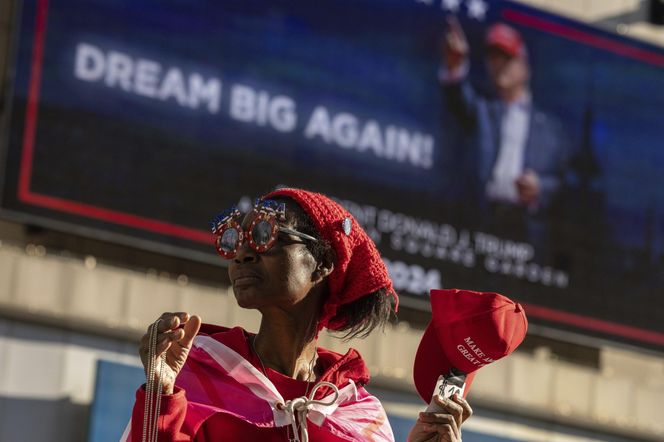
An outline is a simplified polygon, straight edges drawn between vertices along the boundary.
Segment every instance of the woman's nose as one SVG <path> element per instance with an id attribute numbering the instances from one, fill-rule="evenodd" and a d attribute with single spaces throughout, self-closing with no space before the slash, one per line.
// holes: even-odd
<path id="1" fill-rule="evenodd" d="M 254 262 L 258 260 L 258 253 L 254 249 L 250 247 L 248 241 L 245 240 L 239 247 L 234 258 L 235 263 L 239 263 Z"/>

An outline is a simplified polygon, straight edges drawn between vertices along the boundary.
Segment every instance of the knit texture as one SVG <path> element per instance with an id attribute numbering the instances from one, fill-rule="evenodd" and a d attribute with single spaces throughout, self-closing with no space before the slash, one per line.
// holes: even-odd
<path id="1" fill-rule="evenodd" d="M 293 188 L 282 188 L 267 194 L 262 198 L 288 197 L 295 201 L 311 219 L 320 235 L 331 244 L 336 254 L 335 266 L 328 278 L 329 295 L 323 307 L 319 318 L 318 331 L 325 327 L 332 330 L 342 329 L 345 324 L 339 320 L 333 320 L 340 306 L 352 302 L 384 287 L 388 294 L 395 298 L 395 312 L 398 306 L 398 299 L 387 270 L 373 241 L 350 213 L 339 204 L 322 194 Z M 344 219 L 349 219 L 351 223 L 349 235 L 344 230 Z"/>

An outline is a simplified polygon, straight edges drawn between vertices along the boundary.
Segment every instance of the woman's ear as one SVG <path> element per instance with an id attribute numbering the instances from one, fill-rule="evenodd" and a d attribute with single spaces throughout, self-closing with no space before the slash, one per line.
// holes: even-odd
<path id="1" fill-rule="evenodd" d="M 322 261 L 318 263 L 316 269 L 312 275 L 313 281 L 317 283 L 323 280 L 333 272 L 334 268 L 334 252 L 330 248 L 324 256 Z"/>

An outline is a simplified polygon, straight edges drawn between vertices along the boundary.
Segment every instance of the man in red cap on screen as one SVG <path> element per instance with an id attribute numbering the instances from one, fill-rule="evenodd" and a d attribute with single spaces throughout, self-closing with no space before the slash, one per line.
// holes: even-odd
<path id="1" fill-rule="evenodd" d="M 532 243 L 541 258 L 547 243 L 552 209 L 561 191 L 563 175 L 568 163 L 568 150 L 558 122 L 534 106 L 530 89 L 530 69 L 528 52 L 521 34 L 514 28 L 504 23 L 495 23 L 487 28 L 485 36 L 485 63 L 493 94 L 481 95 L 468 81 L 470 51 L 468 41 L 456 17 L 450 17 L 447 22 L 442 44 L 442 62 L 439 78 L 448 110 L 455 119 L 462 132 L 464 145 L 460 151 L 459 161 L 466 166 L 461 180 L 454 180 L 464 185 L 464 201 L 474 201 L 475 206 L 467 218 L 479 224 L 473 227 L 515 240 Z"/>

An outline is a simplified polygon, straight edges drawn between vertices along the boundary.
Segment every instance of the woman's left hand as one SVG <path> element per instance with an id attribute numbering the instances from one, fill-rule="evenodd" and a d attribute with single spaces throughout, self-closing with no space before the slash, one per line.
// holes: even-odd
<path id="1" fill-rule="evenodd" d="M 443 398 L 438 395 L 434 397 L 435 403 L 441 407 L 444 411 L 438 412 L 421 412 L 418 419 L 411 431 L 408 438 L 408 442 L 461 442 L 461 426 L 472 414 L 472 410 L 468 402 L 459 395 L 455 394 L 450 398 Z"/>

